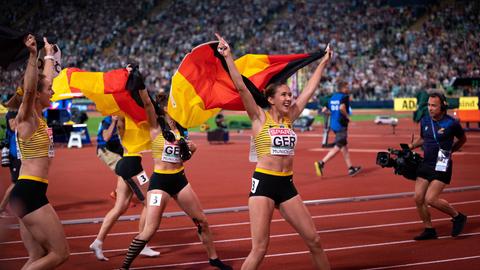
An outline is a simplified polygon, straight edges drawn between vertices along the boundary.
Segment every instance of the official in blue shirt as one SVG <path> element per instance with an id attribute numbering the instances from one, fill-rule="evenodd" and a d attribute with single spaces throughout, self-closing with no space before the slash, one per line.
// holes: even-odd
<path id="1" fill-rule="evenodd" d="M 350 108 L 348 83 L 340 80 L 337 84 L 338 91 L 331 97 L 328 103 L 328 106 L 323 108 L 322 112 L 330 111 L 330 128 L 335 134 L 334 146 L 321 161 L 313 162 L 318 176 L 323 176 L 324 165 L 339 152 L 341 152 L 348 169 L 348 175 L 353 176 L 360 172 L 361 168 L 360 166 L 353 166 L 349 155 L 347 144 L 348 131 L 349 115 L 351 113 Z"/>
<path id="2" fill-rule="evenodd" d="M 15 118 L 18 112 L 14 111 L 8 111 L 5 117 L 6 119 L 6 131 L 5 144 L 8 145 L 9 152 L 8 159 L 8 166 L 10 170 L 11 180 L 12 182 L 6 190 L 0 203 L 0 217 L 8 217 L 10 216 L 6 209 L 11 192 L 15 184 L 18 179 L 21 165 L 21 161 L 18 157 L 17 152 L 17 147 L 15 129 Z"/>
<path id="3" fill-rule="evenodd" d="M 424 231 L 413 239 L 420 240 L 437 239 L 437 234 L 432 224 L 428 206 L 435 208 L 451 216 L 453 224 L 451 235 L 455 237 L 459 235 L 462 231 L 466 222 L 467 217 L 453 208 L 446 200 L 439 198 L 439 196 L 445 187 L 449 184 L 451 180 L 453 164 L 451 153 L 458 151 L 466 141 L 466 136 L 459 122 L 447 114 L 447 104 L 445 96 L 439 93 L 430 93 L 428 101 L 428 107 L 429 115 L 423 117 L 421 121 L 420 137 L 409 145 L 411 150 L 423 145 L 424 149 L 424 160 L 417 170 L 417 178 L 415 186 L 415 195 L 414 197 L 418 213 L 425 227 Z"/>
<path id="4" fill-rule="evenodd" d="M 97 157 L 101 160 L 114 172 L 116 165 L 123 155 L 123 148 L 120 137 L 118 133 L 118 128 L 117 126 L 119 121 L 117 116 L 105 116 L 99 126 L 97 136 Z"/>
<path id="5" fill-rule="evenodd" d="M 15 129 L 15 118 L 18 112 L 14 111 L 9 111 L 6 115 L 6 124 L 7 128 L 6 133 L 6 138 L 9 148 L 9 157 L 10 165 L 9 165 L 11 176 L 12 182 L 16 182 L 18 180 L 19 172 L 21 164 L 21 160 L 18 158 L 17 151 L 17 147 Z"/>

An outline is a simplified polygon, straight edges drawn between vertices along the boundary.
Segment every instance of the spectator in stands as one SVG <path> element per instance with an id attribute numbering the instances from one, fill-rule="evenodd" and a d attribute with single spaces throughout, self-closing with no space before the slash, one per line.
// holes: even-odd
<path id="1" fill-rule="evenodd" d="M 322 83 L 322 89 L 326 89 L 340 76 L 352 84 L 352 97 L 356 100 L 380 100 L 406 96 L 415 96 L 416 92 L 429 86 L 432 82 L 438 86 L 443 85 L 454 77 L 478 77 L 480 73 L 480 55 L 476 53 L 479 49 L 480 25 L 476 22 L 479 6 L 478 1 L 465 1 L 460 5 L 450 4 L 436 7 L 431 4 L 410 6 L 406 5 L 393 6 L 384 1 L 328 1 L 320 4 L 317 0 L 295 1 L 273 1 L 259 0 L 253 5 L 245 5 L 240 1 L 225 1 L 179 0 L 148 13 L 158 1 L 145 1 L 129 2 L 118 5 L 116 1 L 109 0 L 98 3 L 93 0 L 84 0 L 80 6 L 66 1 L 44 1 L 36 7 L 31 17 L 21 17 L 30 11 L 24 1 L 15 0 L 15 4 L 5 6 L 8 14 L 22 23 L 20 29 L 36 32 L 46 31 L 56 25 L 69 25 L 68 30 L 56 34 L 59 38 L 59 45 L 64 55 L 64 66 L 69 67 L 73 66 L 94 71 L 104 71 L 123 66 L 130 59 L 142 63 L 150 90 L 169 90 L 169 83 L 184 54 L 197 44 L 209 41 L 212 28 L 228 34 L 228 39 L 236 42 L 240 55 L 248 48 L 250 53 L 292 53 L 316 50 L 323 45 L 320 40 L 332 40 L 332 45 L 338 48 L 340 57 L 334 60 L 328 74 L 329 79 Z M 12 86 L 21 71 L 6 72 L 0 71 L 0 95 L 13 94 L 15 90 Z M 202 14 L 202 16 L 190 16 L 185 14 Z M 331 94 L 333 90 L 321 90 Z M 105 21 L 114 22 L 106 26 Z M 309 75 L 313 69 L 307 67 Z M 345 18 L 361 18 L 354 20 Z"/>

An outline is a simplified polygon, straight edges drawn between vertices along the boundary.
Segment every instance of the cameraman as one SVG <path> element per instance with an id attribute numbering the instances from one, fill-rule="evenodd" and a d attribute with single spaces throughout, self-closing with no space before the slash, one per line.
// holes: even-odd
<path id="1" fill-rule="evenodd" d="M 430 93 L 428 101 L 428 107 L 429 115 L 424 116 L 420 121 L 421 127 L 420 128 L 421 137 L 408 146 L 411 150 L 423 145 L 424 149 L 424 161 L 418 166 L 414 198 L 419 215 L 423 222 L 425 230 L 413 239 L 420 240 L 437 239 L 437 234 L 435 230 L 432 226 L 431 217 L 428 208 L 429 205 L 451 216 L 453 224 L 451 235 L 458 236 L 462 231 L 466 222 L 467 217 L 453 208 L 446 200 L 438 198 L 440 194 L 446 185 L 450 184 L 452 172 L 453 163 L 451 159 L 451 153 L 459 150 L 466 141 L 466 136 L 459 122 L 447 114 L 447 104 L 445 96 L 439 93 Z M 454 137 L 458 138 L 454 143 Z"/>

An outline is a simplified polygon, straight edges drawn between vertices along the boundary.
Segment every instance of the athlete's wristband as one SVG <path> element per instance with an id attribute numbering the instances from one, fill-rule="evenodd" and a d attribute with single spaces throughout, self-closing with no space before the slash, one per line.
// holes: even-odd
<path id="1" fill-rule="evenodd" d="M 50 60 L 55 61 L 55 58 L 51 55 L 46 55 L 48 56 L 44 56 L 44 60 Z"/>

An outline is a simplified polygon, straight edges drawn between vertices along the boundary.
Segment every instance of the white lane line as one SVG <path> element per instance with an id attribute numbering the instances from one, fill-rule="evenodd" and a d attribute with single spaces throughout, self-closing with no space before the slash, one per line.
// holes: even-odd
<path id="1" fill-rule="evenodd" d="M 376 149 L 358 148 L 349 148 L 349 152 L 362 153 L 372 153 L 385 152 L 388 150 L 386 149 Z M 464 151 L 460 152 L 454 152 L 453 154 L 454 156 L 461 155 L 480 155 L 480 152 Z M 310 148 L 306 151 L 321 152 L 327 152 L 331 150 L 330 148 Z"/>
<path id="2" fill-rule="evenodd" d="M 414 240 L 406 240 L 404 241 L 385 242 L 367 245 L 348 246 L 344 247 L 337 248 L 325 249 L 325 252 L 329 252 L 345 250 L 366 248 L 384 246 L 397 245 L 417 242 Z M 381 268 L 377 268 L 369 269 L 367 270 L 376 270 L 383 269 L 404 267 L 418 265 L 437 263 L 452 261 L 455 261 L 463 259 L 473 259 L 480 258 L 480 256 L 473 256 L 469 257 L 453 258 L 452 259 L 432 261 L 423 262 L 401 265 L 386 266 Z M 133 267 L 129 269 L 133 269 L 150 269 L 161 268 L 176 267 L 192 265 L 203 264 L 208 264 L 208 261 L 196 261 L 194 262 L 189 262 L 170 264 L 157 265 L 153 265 L 141 267 Z M 309 254 L 309 251 L 296 251 L 298 252 L 278 253 L 272 254 L 268 254 L 264 257 L 268 258 L 290 256 L 298 255 Z M 245 260 L 247 257 L 239 257 L 235 258 L 223 259 L 221 260 L 227 262 L 230 261 L 236 261 Z M 463 234 L 466 236 L 476 236 L 480 235 L 480 232 L 475 232 L 477 233 Z M 439 237 L 439 239 L 452 238 L 451 236 L 442 236 L 444 237 Z"/>
<path id="3" fill-rule="evenodd" d="M 394 265 L 381 267 L 371 268 L 361 269 L 364 270 L 375 270 L 390 269 L 408 267 L 424 265 L 451 262 L 466 260 L 480 259 L 480 255 L 478 256 L 461 257 L 455 258 L 445 259 L 441 260 L 427 261 L 398 265 Z"/>
<path id="4" fill-rule="evenodd" d="M 410 197 L 413 197 L 414 192 L 401 192 L 399 193 L 394 193 L 346 197 L 329 198 L 325 199 L 309 200 L 305 200 L 304 204 L 308 206 L 317 205 L 321 205 L 341 203 L 346 203 L 364 201 L 368 201 L 390 199 Z M 235 213 L 246 211 L 248 211 L 248 206 L 238 206 L 236 207 L 212 208 L 208 209 L 204 209 L 204 213 L 209 215 L 234 212 Z M 62 225 L 97 224 L 103 222 L 104 218 L 100 218 L 95 218 L 74 219 L 66 220 L 61 220 Z M 443 190 L 443 193 L 474 191 L 480 190 L 480 185 L 475 185 L 469 186 L 448 188 Z M 174 212 L 163 212 L 163 218 L 170 218 L 182 216 L 186 216 L 186 213 L 182 211 L 178 211 Z M 131 215 L 127 216 L 120 216 L 118 221 L 134 221 L 139 219 L 139 215 Z M 19 224 L 10 224 L 5 227 L 8 229 L 19 229 Z"/>
<path id="5" fill-rule="evenodd" d="M 417 209 L 414 207 L 404 207 L 402 208 L 396 208 L 373 210 L 361 211 L 340 213 L 332 214 L 320 215 L 316 215 L 312 216 L 312 219 L 317 219 L 337 217 L 352 216 L 358 215 L 373 214 L 395 212 L 413 210 Z M 248 221 L 242 222 L 219 224 L 214 224 L 210 225 L 210 228 L 219 228 L 228 227 L 249 225 L 251 223 Z M 155 233 L 181 231 L 198 229 L 196 227 L 190 226 L 188 227 L 180 227 L 164 229 L 158 229 Z M 107 237 L 121 236 L 130 235 L 134 235 L 138 234 L 138 231 L 131 231 L 129 232 L 113 233 L 109 233 Z M 67 240 L 81 239 L 88 238 L 94 238 L 98 235 L 90 235 L 68 236 Z M 457 202 L 449 203 L 452 205 L 458 205 L 473 204 L 480 203 L 480 200 L 470 200 L 472 201 Z M 1 242 L 0 245 L 15 244 L 20 244 L 24 242 L 20 241 L 8 241 L 6 242 Z M 272 219 L 272 223 L 281 222 L 286 221 L 282 218 L 278 219 Z M 439 221 L 448 220 L 449 218 L 436 219 Z M 476 216 L 469 216 L 469 218 Z M 412 223 L 418 223 L 418 221 Z"/>
<path id="6" fill-rule="evenodd" d="M 359 230 L 379 228 L 391 227 L 415 224 L 420 223 L 420 221 L 410 221 L 406 222 L 384 224 L 364 226 L 353 227 L 325 230 L 318 230 L 317 233 L 321 234 L 326 233 L 330 233 Z M 365 247 L 371 247 L 389 245 L 416 242 L 413 240 L 405 240 L 403 241 L 399 241 L 379 243 L 336 248 L 324 249 L 327 251 L 334 251 L 351 249 Z M 201 242 L 197 241 L 198 242 L 192 242 L 186 243 L 151 246 L 149 247 L 156 249 L 167 249 L 188 246 L 201 245 Z M 219 240 L 214 241 L 215 244 L 224 243 L 231 243 L 243 241 L 251 241 L 251 237 L 242 237 L 244 238 L 239 238 Z M 290 233 L 271 235 L 270 238 L 298 237 L 298 233 Z M 28 257 L 13 257 L 9 258 L 1 258 L 0 261 L 11 261 L 28 259 Z M 121 252 L 125 252 L 129 249 L 125 248 L 123 249 L 113 249 L 103 250 L 103 253 Z M 81 255 L 92 254 L 92 251 L 84 251 L 82 252 L 71 252 L 70 256 L 76 256 Z M 462 236 L 469 236 L 480 235 L 479 231 L 474 233 L 470 233 L 462 234 Z M 432 222 L 447 221 L 451 218 L 432 219 Z M 469 220 L 480 217 L 480 215 L 469 215 Z M 450 238 L 452 236 L 440 236 L 439 239 Z"/>

